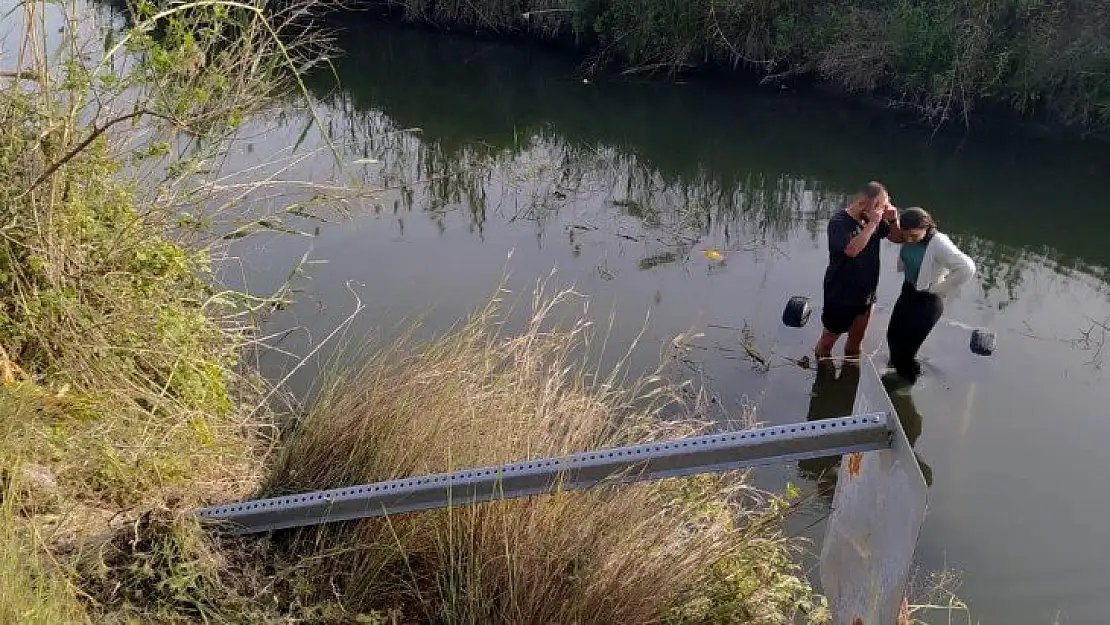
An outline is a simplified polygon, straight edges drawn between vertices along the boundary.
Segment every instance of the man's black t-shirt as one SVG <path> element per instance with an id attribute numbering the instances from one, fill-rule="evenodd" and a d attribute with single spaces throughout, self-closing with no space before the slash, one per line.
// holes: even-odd
<path id="1" fill-rule="evenodd" d="M 827 228 L 829 251 L 829 263 L 824 279 L 824 299 L 826 303 L 864 306 L 875 302 L 880 270 L 880 243 L 890 232 L 890 226 L 885 221 L 881 221 L 864 249 L 854 257 L 847 256 L 844 251 L 850 240 L 862 231 L 863 225 L 842 209 L 831 218 Z"/>

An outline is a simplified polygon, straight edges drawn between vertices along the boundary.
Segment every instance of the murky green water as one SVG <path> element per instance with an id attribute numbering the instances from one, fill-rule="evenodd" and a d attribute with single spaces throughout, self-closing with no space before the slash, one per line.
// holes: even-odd
<path id="1" fill-rule="evenodd" d="M 260 250 L 254 242 L 242 257 L 257 290 L 276 282 L 306 250 L 327 264 L 311 265 L 301 303 L 271 320 L 273 330 L 298 327 L 281 345 L 300 354 L 350 315 L 356 292 L 365 306 L 348 337 L 373 327 L 388 337 L 402 319 L 421 312 L 429 329 L 443 328 L 486 300 L 507 268 L 510 287 L 521 293 L 556 268 L 555 281 L 585 293 L 599 323 L 615 314 L 609 350 L 621 352 L 651 315 L 649 330 L 634 355 L 636 368 L 654 367 L 662 346 L 692 326 L 704 333 L 688 354 L 690 371 L 712 387 L 728 411 L 754 404 L 766 422 L 779 423 L 850 410 L 851 376 L 826 380 L 784 362 L 807 352 L 818 328 L 784 329 L 778 319 L 788 294 L 818 295 L 825 259 L 824 220 L 860 182 L 877 177 L 890 186 L 898 205 L 926 205 L 980 266 L 978 282 L 947 309 L 947 319 L 923 348 L 928 373 L 911 392 L 896 395 L 932 481 L 930 509 L 919 546 L 921 568 L 962 570 L 961 593 L 982 623 L 1105 623 L 1110 487 L 1103 477 L 1110 462 L 1110 388 L 1100 354 L 1101 330 L 1083 338 L 1093 322 L 1110 318 L 1105 269 L 1110 263 L 1101 223 L 1105 208 L 1099 176 L 1110 162 L 1105 148 L 995 140 L 961 141 L 905 128 L 832 103 L 697 85 L 662 85 L 615 79 L 584 85 L 573 64 L 542 52 L 382 27 L 363 27 L 344 41 L 348 55 L 337 62 L 341 84 L 314 83 L 329 129 L 358 156 L 377 158 L 366 176 L 399 188 L 377 197 L 378 213 L 323 227 L 313 241 L 274 237 Z M 883 305 L 869 345 L 881 360 L 881 333 L 899 282 L 891 246 L 884 250 Z M 1000 333 L 1000 350 L 989 360 L 969 354 L 967 325 L 988 325 Z M 254 146 L 255 153 L 270 153 L 302 131 L 292 124 Z M 795 466 L 761 472 L 766 485 L 790 480 L 814 488 Z M 740 348 L 746 335 L 773 366 L 765 371 Z M 795 523 L 799 528 L 821 519 L 822 502 Z M 274 377 L 285 374 L 289 363 L 270 356 L 266 360 Z M 727 253 L 723 263 L 710 262 L 701 252 L 712 246 Z"/>
<path id="2" fill-rule="evenodd" d="M 363 340 L 366 330 L 386 339 L 410 316 L 423 313 L 428 331 L 447 327 L 487 300 L 506 271 L 508 287 L 522 295 L 554 270 L 553 285 L 571 284 L 589 298 L 591 314 L 603 325 L 613 320 L 607 350 L 616 359 L 650 321 L 631 361 L 638 370 L 652 369 L 673 337 L 694 328 L 702 333 L 686 353 L 687 372 L 713 389 L 725 411 L 754 405 L 765 422 L 782 423 L 847 412 L 854 392 L 851 376 L 826 379 L 785 362 L 808 352 L 818 332 L 816 321 L 802 331 L 781 326 L 781 307 L 791 293 L 818 297 L 826 258 L 823 223 L 857 185 L 876 177 L 891 187 L 896 204 L 927 206 L 980 267 L 980 277 L 946 312 L 946 320 L 925 345 L 926 375 L 913 390 L 894 396 L 931 478 L 930 507 L 917 553 L 923 570 L 953 568 L 965 574 L 959 593 L 985 624 L 1105 623 L 1108 610 L 1110 513 L 1110 378 L 1103 369 L 1102 335 L 1091 323 L 1110 319 L 1102 174 L 1110 163 L 1108 147 L 937 137 L 828 102 L 700 85 L 665 85 L 615 78 L 584 84 L 573 63 L 544 52 L 379 26 L 360 26 L 342 41 L 347 55 L 337 60 L 338 86 L 322 75 L 311 83 L 321 117 L 347 160 L 376 159 L 352 166 L 369 183 L 390 188 L 354 204 L 354 218 L 298 224 L 317 236 L 268 235 L 241 241 L 224 274 L 262 295 L 279 286 L 306 252 L 309 262 L 294 283 L 300 301 L 267 321 L 274 348 L 261 356 L 267 374 L 277 380 L 351 315 L 357 299 L 365 308 L 327 347 Z M 266 130 L 227 158 L 228 171 L 282 159 L 289 175 L 327 185 L 335 175 L 316 130 L 304 131 L 304 112 L 284 111 L 254 122 L 252 130 Z M 880 311 L 868 345 L 883 360 L 881 335 L 899 284 L 892 246 L 887 246 Z M 968 351 L 969 326 L 988 325 L 999 333 L 1000 347 L 993 358 L 976 358 Z M 780 486 L 788 479 L 813 491 L 812 474 L 793 466 L 760 471 L 761 483 Z M 277 212 L 313 192 L 304 188 L 295 194 L 269 195 L 263 208 Z M 290 374 L 292 387 L 304 393 L 320 370 L 315 362 Z M 794 522 L 798 531 L 820 520 L 827 505 L 820 499 Z M 748 340 L 771 366 L 766 369 L 741 348 Z M 724 262 L 709 261 L 701 252 L 711 247 L 724 251 Z"/>
<path id="3" fill-rule="evenodd" d="M 1110 318 L 1106 272 L 1110 255 L 1101 224 L 1105 211 L 1100 174 L 1110 161 L 1106 147 L 937 137 L 831 103 L 698 85 L 661 85 L 616 78 L 584 85 L 573 64 L 547 53 L 386 27 L 362 27 L 343 42 L 348 55 L 337 62 L 341 85 L 313 84 L 334 137 L 358 146 L 352 154 L 381 160 L 366 171 L 404 189 L 378 197 L 379 213 L 325 226 L 312 242 L 278 237 L 244 255 L 255 279 L 311 250 L 311 281 L 300 281 L 305 301 L 272 320 L 273 328 L 301 327 L 282 344 L 299 354 L 351 314 L 354 288 L 366 307 L 348 336 L 373 327 L 387 337 L 404 317 L 425 312 L 427 328 L 444 327 L 484 301 L 508 268 L 510 288 L 522 292 L 557 268 L 555 279 L 589 296 L 592 314 L 602 323 L 616 310 L 609 350 L 624 350 L 650 313 L 650 326 L 633 360 L 643 370 L 656 364 L 661 347 L 692 326 L 704 333 L 689 353 L 690 371 L 710 385 L 728 411 L 755 403 L 763 420 L 778 423 L 848 411 L 853 390 L 850 376 L 826 380 L 784 362 L 807 352 L 817 333 L 816 323 L 801 331 L 780 325 L 781 306 L 791 293 L 818 295 L 825 261 L 824 221 L 863 180 L 881 178 L 892 190 L 897 204 L 927 206 L 980 266 L 980 278 L 947 310 L 947 319 L 923 348 L 928 373 L 913 390 L 896 396 L 932 481 L 930 509 L 918 549 L 922 569 L 956 568 L 965 574 L 960 593 L 981 623 L 1103 623 L 1110 577 L 1103 562 L 1110 553 L 1109 503 L 1110 379 L 1101 367 L 1100 331 L 1082 340 L 1093 322 Z M 899 282 L 891 246 L 884 250 L 883 305 L 869 344 L 882 360 L 881 334 Z M 988 325 L 999 332 L 1000 346 L 993 359 L 970 354 L 966 325 Z M 760 472 L 762 483 L 814 485 L 794 466 Z M 254 148 L 264 153 L 299 135 L 301 127 L 291 125 Z M 764 371 L 741 349 L 745 325 L 751 341 L 773 366 Z M 821 519 L 822 501 L 795 523 L 799 528 Z M 727 253 L 723 264 L 710 261 L 700 252 L 712 246 Z M 275 377 L 287 365 L 270 358 Z"/>

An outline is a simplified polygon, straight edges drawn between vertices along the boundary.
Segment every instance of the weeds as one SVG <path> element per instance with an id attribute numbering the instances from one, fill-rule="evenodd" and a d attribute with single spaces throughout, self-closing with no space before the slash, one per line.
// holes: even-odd
<path id="1" fill-rule="evenodd" d="M 849 91 L 880 95 L 894 106 L 910 108 L 932 123 L 971 123 L 972 112 L 983 107 L 1084 131 L 1105 131 L 1110 120 L 1110 56 L 1102 44 L 1110 34 L 1110 18 L 1099 1 L 1032 0 L 1018 3 L 983 0 L 898 0 L 884 3 L 850 0 L 817 3 L 792 0 L 540 0 L 525 3 L 485 2 L 432 2 L 428 0 L 385 0 L 382 4 L 402 7 L 404 18 L 499 33 L 517 31 L 562 41 L 586 51 L 590 69 L 618 61 L 627 72 L 658 71 L 673 73 L 710 66 L 746 69 L 767 83 L 813 78 Z"/>
<path id="2" fill-rule="evenodd" d="M 911 624 L 926 624 L 931 622 L 964 623 L 970 625 L 975 622 L 968 606 L 954 594 L 958 588 L 960 579 L 956 573 L 949 571 L 927 574 L 922 580 L 911 584 L 910 592 L 915 602 L 907 606 Z"/>
<path id="3" fill-rule="evenodd" d="M 404 606 L 423 622 L 464 623 L 514 622 L 643 623 L 787 623 L 799 611 L 820 612 L 808 586 L 794 575 L 791 546 L 775 529 L 777 520 L 739 474 L 568 493 L 350 523 L 296 532 L 287 541 L 291 553 L 312 558 L 316 588 L 334 588 L 349 609 L 368 610 Z M 622 383 L 620 369 L 603 375 L 591 358 L 597 335 L 582 317 L 573 316 L 573 292 L 536 297 L 527 327 L 517 335 L 506 334 L 497 304 L 479 311 L 456 330 L 424 346 L 399 341 L 332 386 L 291 437 L 264 491 L 269 495 L 342 486 L 566 453 L 699 431 L 695 405 L 660 375 Z"/>
<path id="4" fill-rule="evenodd" d="M 47 541 L 36 526 L 28 521 L 27 515 L 46 513 L 57 501 L 49 474 L 43 474 L 41 468 L 32 468 L 10 450 L 28 441 L 11 428 L 13 422 L 34 419 L 34 405 L 0 394 L 0 438 L 5 444 L 0 450 L 0 539 L 0 621 L 7 623 L 29 623 L 33 624 L 78 623 L 86 620 L 76 592 L 64 571 L 60 570 L 47 549 Z"/>
<path id="5" fill-rule="evenodd" d="M 187 206 L 217 214 L 237 207 L 210 191 L 212 159 L 226 149 L 242 119 L 265 106 L 271 93 L 287 87 L 295 72 L 288 71 L 296 55 L 313 55 L 313 39 L 291 51 L 273 35 L 283 20 L 267 21 L 251 7 L 215 1 L 173 4 L 157 13 L 147 4 L 135 5 L 131 30 L 87 31 L 92 11 L 79 4 L 23 3 L 11 19 L 23 23 L 17 58 L 19 72 L 0 82 L 0 365 L 0 455 L 5 469 L 4 508 L 0 529 L 5 545 L 3 608 L 24 616 L 3 621 L 77 622 L 83 606 L 103 618 L 102 607 L 149 598 L 152 608 L 203 615 L 208 571 L 201 540 L 175 524 L 169 538 L 149 545 L 129 544 L 132 553 L 165 552 L 163 556 L 110 567 L 109 583 L 97 587 L 95 569 L 85 566 L 84 540 L 136 517 L 134 510 L 195 505 L 209 498 L 241 495 L 258 482 L 257 440 L 266 434 L 266 418 L 252 420 L 242 407 L 260 396 L 258 381 L 236 361 L 251 335 L 250 320 L 230 305 L 214 279 L 210 263 L 218 248 L 191 244 L 179 212 Z M 47 49 L 45 32 L 63 25 L 57 49 Z M 38 570 L 38 561 L 53 562 L 49 574 Z M 189 611 L 177 604 L 196 594 Z M 99 51 L 88 42 L 105 42 Z"/>
<path id="6" fill-rule="evenodd" d="M 240 119 L 264 105 L 266 95 L 282 85 L 275 62 L 249 59 L 274 57 L 275 39 L 266 37 L 271 27 L 222 3 L 178 4 L 155 16 L 146 4 L 136 7 L 136 25 L 101 55 L 92 54 L 77 34 L 64 38 L 60 50 L 44 50 L 39 33 L 47 24 L 34 3 L 25 5 L 22 51 L 38 81 L 10 83 L 0 91 L 0 209 L 6 217 L 0 242 L 0 340 L 9 374 L 6 392 L 40 402 L 40 418 L 23 425 L 34 443 L 25 450 L 28 460 L 52 466 L 67 495 L 91 505 L 115 507 L 143 503 L 167 488 L 220 483 L 251 475 L 246 424 L 236 411 L 236 394 L 250 390 L 235 370 L 238 356 L 250 328 L 217 298 L 210 270 L 212 247 L 189 247 L 170 235 L 180 226 L 176 210 L 205 183 L 196 173 L 229 141 Z M 183 131 L 205 141 L 206 149 L 182 153 L 165 168 L 170 145 Z M 153 196 L 143 185 L 142 171 L 162 166 L 164 174 Z M 61 21 L 76 22 L 81 9 L 63 4 Z M 49 54 L 58 55 L 62 63 L 45 64 Z M 157 27 L 164 31 L 157 41 L 150 33 Z"/>

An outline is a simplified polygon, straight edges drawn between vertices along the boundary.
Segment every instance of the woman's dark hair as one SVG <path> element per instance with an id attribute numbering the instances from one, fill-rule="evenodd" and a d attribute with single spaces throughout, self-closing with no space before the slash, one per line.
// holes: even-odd
<path id="1" fill-rule="evenodd" d="M 937 228 L 936 223 L 930 214 L 925 210 L 919 207 L 911 207 L 901 211 L 899 217 L 899 227 L 904 230 L 922 228 L 926 230 L 926 240 L 932 236 L 936 232 Z"/>

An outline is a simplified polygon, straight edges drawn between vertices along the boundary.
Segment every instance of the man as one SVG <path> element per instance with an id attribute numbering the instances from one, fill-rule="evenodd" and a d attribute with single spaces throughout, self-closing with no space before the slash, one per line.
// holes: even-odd
<path id="1" fill-rule="evenodd" d="M 885 237 L 896 243 L 901 241 L 897 210 L 891 206 L 889 195 L 883 184 L 870 181 L 847 208 L 832 217 L 828 225 L 829 264 L 825 273 L 823 307 L 821 317 L 822 333 L 815 348 L 815 354 L 818 360 L 829 358 L 841 335 L 847 333 L 848 337 L 845 347 L 845 357 L 852 358 L 859 357 L 876 298 L 880 269 L 880 242 Z"/>

